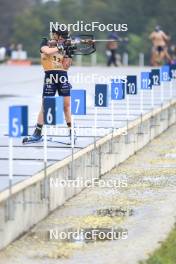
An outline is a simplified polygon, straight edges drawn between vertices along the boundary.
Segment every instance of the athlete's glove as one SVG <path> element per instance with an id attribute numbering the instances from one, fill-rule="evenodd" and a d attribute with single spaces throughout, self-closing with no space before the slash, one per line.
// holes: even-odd
<path id="1" fill-rule="evenodd" d="M 64 46 L 61 44 L 57 43 L 57 47 L 59 52 L 63 52 L 64 50 Z"/>
<path id="2" fill-rule="evenodd" d="M 72 59 L 67 56 L 64 56 L 62 63 L 63 67 L 63 68 L 67 70 L 71 65 L 72 61 Z"/>
<path id="3" fill-rule="evenodd" d="M 57 46 L 57 42 L 54 40 L 49 40 L 48 42 L 48 46 L 52 48 Z"/>

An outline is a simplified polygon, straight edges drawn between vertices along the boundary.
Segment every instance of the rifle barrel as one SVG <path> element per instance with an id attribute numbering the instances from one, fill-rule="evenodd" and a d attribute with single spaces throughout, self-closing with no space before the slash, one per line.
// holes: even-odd
<path id="1" fill-rule="evenodd" d="M 117 42 L 122 40 L 118 39 L 120 40 L 108 39 L 95 39 L 92 41 L 97 42 Z"/>

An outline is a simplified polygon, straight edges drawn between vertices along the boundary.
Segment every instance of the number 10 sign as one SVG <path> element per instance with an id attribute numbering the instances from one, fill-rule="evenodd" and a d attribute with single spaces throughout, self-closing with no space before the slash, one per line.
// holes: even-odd
<path id="1" fill-rule="evenodd" d="M 137 93 L 137 76 L 127 76 L 127 92 L 126 90 L 127 94 L 133 95 L 136 95 Z"/>

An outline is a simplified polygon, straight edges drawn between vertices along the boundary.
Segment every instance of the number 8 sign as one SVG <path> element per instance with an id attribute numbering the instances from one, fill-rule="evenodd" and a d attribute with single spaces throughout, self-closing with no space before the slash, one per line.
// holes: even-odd
<path id="1" fill-rule="evenodd" d="M 11 106 L 9 109 L 9 136 L 12 137 L 16 137 L 27 136 L 28 134 L 28 107 L 26 106 Z"/>
<path id="2" fill-rule="evenodd" d="M 71 90 L 71 111 L 73 115 L 86 115 L 86 91 L 84 90 Z"/>
<path id="3" fill-rule="evenodd" d="M 98 107 L 107 107 L 107 100 L 108 102 L 107 97 L 108 93 L 107 86 L 106 84 L 96 84 L 95 89 L 95 106 Z"/>

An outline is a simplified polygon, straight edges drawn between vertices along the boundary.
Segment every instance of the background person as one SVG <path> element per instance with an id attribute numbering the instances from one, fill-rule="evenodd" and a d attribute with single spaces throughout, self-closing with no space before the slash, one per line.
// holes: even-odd
<path id="1" fill-rule="evenodd" d="M 168 47 L 167 49 L 168 42 L 170 39 L 170 37 L 165 34 L 164 31 L 162 31 L 160 26 L 156 26 L 154 31 L 151 33 L 149 37 L 152 42 L 153 47 L 152 48 L 151 64 L 154 66 L 157 66 L 161 64 L 166 60 L 169 62 L 171 62 L 171 58 L 169 54 L 168 53 Z"/>
<path id="2" fill-rule="evenodd" d="M 107 62 L 107 66 L 111 66 L 111 64 L 114 64 L 114 66 L 119 66 L 117 65 L 116 56 L 118 45 L 118 41 L 117 43 L 118 38 L 118 34 L 117 36 L 116 32 L 113 32 L 109 34 L 108 39 L 109 40 L 110 40 L 107 44 L 106 48 Z"/>

